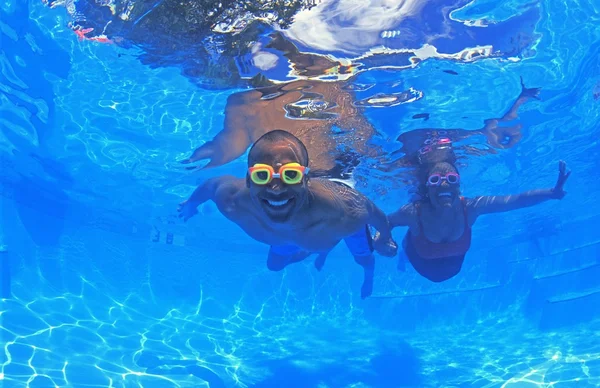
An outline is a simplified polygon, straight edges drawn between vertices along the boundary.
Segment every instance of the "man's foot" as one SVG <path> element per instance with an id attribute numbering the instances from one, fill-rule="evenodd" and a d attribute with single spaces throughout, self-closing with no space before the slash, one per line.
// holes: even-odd
<path id="1" fill-rule="evenodd" d="M 365 279 L 361 288 L 361 299 L 365 299 L 370 296 L 371 296 L 373 288 L 373 280 L 372 278 L 368 280 Z"/>
<path id="2" fill-rule="evenodd" d="M 406 272 L 406 257 L 403 251 L 398 254 L 397 270 L 400 272 Z"/>
<path id="3" fill-rule="evenodd" d="M 327 255 L 328 254 L 319 254 L 314 263 L 315 268 L 319 271 L 323 268 Z"/>
<path id="4" fill-rule="evenodd" d="M 364 271 L 364 277 L 363 284 L 361 288 L 361 298 L 364 299 L 372 294 L 375 262 L 375 258 L 372 254 L 367 256 L 353 256 L 356 262 L 363 267 Z"/>
<path id="5" fill-rule="evenodd" d="M 364 277 L 363 284 L 361 288 L 361 298 L 364 299 L 368 297 L 372 294 L 373 289 L 374 271 L 374 263 L 370 264 L 372 265 L 366 266 L 364 268 Z"/>

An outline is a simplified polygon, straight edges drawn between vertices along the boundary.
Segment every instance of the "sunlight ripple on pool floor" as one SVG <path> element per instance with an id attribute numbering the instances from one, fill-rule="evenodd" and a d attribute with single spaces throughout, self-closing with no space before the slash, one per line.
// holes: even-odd
<path id="1" fill-rule="evenodd" d="M 325 377 L 344 363 L 343 386 L 359 383 L 368 387 L 371 374 L 380 367 L 374 363 L 384 347 L 396 349 L 411 348 L 418 354 L 418 366 L 412 366 L 407 352 L 386 361 L 400 360 L 399 372 L 377 372 L 388 377 L 398 373 L 418 373 L 422 379 L 420 386 L 439 386 L 520 387 L 573 386 L 592 386 L 600 383 L 599 321 L 569 332 L 541 332 L 512 316 L 491 318 L 474 323 L 471 327 L 452 327 L 408 334 L 372 330 L 373 326 L 359 319 L 347 319 L 345 315 L 270 319 L 262 313 L 243 312 L 241 301 L 227 317 L 220 319 L 203 315 L 201 299 L 196 308 L 184 311 L 173 309 L 164 314 L 152 314 L 157 309 L 150 295 L 144 299 L 135 294 L 124 300 L 117 300 L 101 292 L 89 281 L 82 278 L 82 294 L 53 295 L 48 289 L 45 296 L 36 298 L 20 297 L 3 301 L 1 332 L 4 344 L 0 376 L 12 386 L 101 387 L 137 386 L 178 387 L 197 386 L 204 381 L 211 382 L 212 386 L 254 386 L 274 373 L 270 365 L 290 359 L 293 365 L 311 376 L 320 376 L 316 371 L 328 371 Z M 342 360 L 353 360 L 351 368 Z"/>

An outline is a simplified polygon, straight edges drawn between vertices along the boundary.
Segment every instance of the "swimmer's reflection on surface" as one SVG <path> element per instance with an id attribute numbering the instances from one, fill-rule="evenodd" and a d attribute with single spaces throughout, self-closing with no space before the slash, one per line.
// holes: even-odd
<path id="1" fill-rule="evenodd" d="M 527 88 L 521 78 L 521 92 L 505 114 L 497 118 L 488 118 L 484 120 L 484 124 L 481 128 L 474 130 L 469 130 L 458 128 L 422 128 L 405 132 L 398 136 L 397 141 L 402 142 L 402 147 L 390 155 L 393 159 L 394 155 L 402 156 L 386 164 L 383 169 L 389 171 L 397 168 L 412 167 L 422 164 L 426 158 L 441 157 L 441 160 L 426 160 L 430 163 L 446 160 L 446 156 L 438 152 L 430 154 L 431 146 L 439 139 L 448 139 L 453 145 L 453 150 L 469 156 L 479 156 L 496 153 L 495 149 L 506 149 L 514 147 L 522 138 L 523 124 L 517 121 L 519 109 L 523 104 L 532 99 L 539 99 L 540 88 Z M 484 136 L 490 148 L 482 148 L 467 144 L 457 146 L 456 143 L 476 136 Z M 422 114 L 414 117 L 428 119 L 430 114 Z"/>
<path id="2" fill-rule="evenodd" d="M 276 83 L 259 74 L 250 81 L 255 89 L 234 94 L 229 97 L 226 105 L 224 127 L 214 138 L 196 149 L 183 163 L 187 164 L 208 160 L 204 167 L 190 166 L 191 169 L 216 167 L 231 162 L 246 152 L 249 146 L 266 133 L 276 129 L 284 129 L 300 139 L 311 152 L 311 175 L 342 175 L 357 164 L 360 156 L 376 157 L 382 150 L 368 142 L 378 133 L 364 115 L 366 107 L 392 106 L 415 101 L 422 97 L 422 93 L 414 90 L 394 91 L 385 95 L 379 94 L 358 101 L 355 93 L 367 91 L 373 84 L 359 84 L 352 81 L 360 65 L 344 64 L 327 56 L 302 52 L 280 33 L 271 33 L 266 48 L 278 52 L 289 61 L 290 68 L 294 76 L 315 77 L 324 75 L 349 76 L 349 81 L 298 80 L 285 83 Z M 391 89 L 395 89 L 400 85 L 394 82 Z"/>
<path id="3" fill-rule="evenodd" d="M 457 152 L 471 156 L 478 156 L 495 153 L 495 149 L 507 149 L 517 144 L 522 139 L 522 124 L 516 121 L 520 107 L 527 101 L 538 98 L 540 88 L 527 88 L 521 80 L 522 90 L 507 112 L 500 117 L 485 119 L 482 128 L 475 130 L 456 128 L 422 128 L 402 133 L 396 140 L 402 143 L 401 148 L 389 154 L 370 141 L 379 133 L 365 115 L 365 108 L 386 106 L 414 101 L 420 98 L 417 92 L 411 89 L 400 93 L 378 94 L 356 101 L 357 90 L 369 90 L 369 85 L 355 84 L 349 81 L 328 82 L 304 80 L 280 84 L 275 84 L 259 76 L 254 81 L 261 86 L 256 89 L 231 95 L 226 105 L 224 128 L 212 139 L 196 149 L 190 157 L 181 163 L 188 164 L 209 160 L 204 166 L 188 166 L 188 169 L 210 168 L 228 163 L 242 155 L 254 141 L 265 133 L 275 129 L 284 129 L 302 140 L 306 145 L 313 159 L 311 169 L 318 175 L 333 176 L 347 173 L 360 162 L 361 158 L 368 157 L 378 160 L 376 168 L 388 172 L 397 169 L 419 165 L 419 158 L 426 153 L 428 139 L 440 137 L 449 138 Z M 484 136 L 489 147 L 478 147 L 466 144 L 460 145 L 455 143 L 477 136 Z"/>
<path id="4" fill-rule="evenodd" d="M 364 109 L 355 107 L 353 91 L 345 89 L 346 82 L 327 82 L 302 80 L 283 84 L 273 84 L 253 90 L 231 95 L 226 104 L 224 128 L 210 141 L 197 148 L 189 159 L 182 161 L 187 164 L 205 160 L 209 161 L 203 168 L 216 167 L 232 161 L 245 153 L 249 146 L 264 134 L 276 129 L 284 129 L 300 139 L 310 151 L 313 171 L 328 171 L 335 167 L 337 158 L 343 156 L 346 150 L 338 150 L 338 146 L 344 146 L 361 155 L 376 154 L 376 149 L 367 143 L 377 132 L 364 115 Z"/>

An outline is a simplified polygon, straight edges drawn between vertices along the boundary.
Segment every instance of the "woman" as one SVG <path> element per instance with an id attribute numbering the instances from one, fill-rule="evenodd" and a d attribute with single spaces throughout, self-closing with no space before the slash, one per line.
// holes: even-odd
<path id="1" fill-rule="evenodd" d="M 408 226 L 408 230 L 403 242 L 403 248 L 406 256 L 418 273 L 434 282 L 442 282 L 455 276 L 460 272 L 465 256 L 471 245 L 471 228 L 480 215 L 492 213 L 504 212 L 531 206 L 553 199 L 562 199 L 566 194 L 563 187 L 571 172 L 566 170 L 566 162 L 559 161 L 559 175 L 555 188 L 534 190 L 515 195 L 501 196 L 480 196 L 473 198 L 460 197 L 460 176 L 454 164 L 444 161 L 423 166 L 425 182 L 421 198 L 410 203 L 388 216 L 390 227 Z M 399 269 L 402 269 L 403 262 L 400 258 Z"/>

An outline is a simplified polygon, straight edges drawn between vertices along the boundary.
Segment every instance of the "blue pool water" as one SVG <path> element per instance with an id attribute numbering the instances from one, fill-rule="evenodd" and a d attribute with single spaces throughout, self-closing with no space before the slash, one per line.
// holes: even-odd
<path id="1" fill-rule="evenodd" d="M 488 118 L 501 117 L 519 96 L 522 78 L 526 88 L 541 88 L 538 99 L 532 98 L 519 109 L 522 138 L 512 147 L 490 147 L 485 133 L 464 141 L 482 152 L 468 154 L 460 161 L 464 195 L 507 194 L 555 184 L 558 160 L 564 159 L 572 171 L 565 199 L 509 213 L 482 217 L 473 229 L 474 243 L 460 275 L 444 283 L 430 283 L 410 268 L 399 273 L 394 260 L 378 256 L 373 297 L 361 301 L 359 293 L 362 274 L 342 244 L 336 247 L 322 272 L 316 272 L 311 259 L 276 273 L 266 270 L 267 247 L 252 240 L 208 203 L 200 207 L 200 215 L 183 224 L 176 216 L 176 207 L 206 177 L 227 173 L 244 176 L 245 154 L 216 169 L 189 171 L 178 162 L 222 130 L 228 97 L 245 90 L 239 80 L 256 75 L 259 65 L 268 78 L 281 82 L 295 78 L 283 61 L 268 69 L 263 64 L 275 59 L 269 50 L 230 79 L 208 71 L 194 76 L 192 55 L 145 54 L 150 44 L 111 44 L 79 39 L 68 24 L 78 18 L 66 11 L 73 2 L 48 7 L 39 1 L 1 1 L 0 91 L 1 223 L 0 387 L 591 387 L 600 386 L 600 207 L 597 174 L 600 146 L 600 7 L 596 1 L 406 1 L 401 11 L 382 8 L 386 2 L 327 1 L 299 14 L 286 32 L 300 50 L 358 62 L 356 85 L 371 85 L 355 94 L 366 106 L 364 115 L 381 134 L 372 140 L 392 155 L 401 147 L 397 136 L 423 128 L 478 130 Z M 353 172 L 352 183 L 387 212 L 395 210 L 412 196 L 399 170 L 378 169 L 376 158 L 364 160 Z M 396 96 L 407 89 L 414 98 L 386 107 L 369 106 L 374 95 Z M 427 17 L 445 5 L 447 19 Z M 328 73 L 313 78 L 328 80 L 345 75 Z M 399 241 L 405 231 L 400 227 L 393 234 Z"/>

